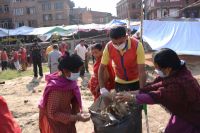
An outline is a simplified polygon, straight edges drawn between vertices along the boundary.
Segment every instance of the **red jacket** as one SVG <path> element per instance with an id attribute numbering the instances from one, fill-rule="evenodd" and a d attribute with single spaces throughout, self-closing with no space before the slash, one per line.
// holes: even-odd
<path id="1" fill-rule="evenodd" d="M 3 51 L 1 53 L 1 61 L 8 61 L 8 59 L 7 52 Z"/>
<path id="2" fill-rule="evenodd" d="M 21 51 L 21 61 L 24 62 L 25 62 L 27 57 L 26 53 L 26 49 L 24 47 Z"/>
<path id="3" fill-rule="evenodd" d="M 20 59 L 19 58 L 18 52 L 14 51 L 13 54 L 13 60 L 14 62 Z"/>

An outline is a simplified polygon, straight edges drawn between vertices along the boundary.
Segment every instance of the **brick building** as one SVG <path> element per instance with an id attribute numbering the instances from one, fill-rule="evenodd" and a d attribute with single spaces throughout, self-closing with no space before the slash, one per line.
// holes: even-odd
<path id="1" fill-rule="evenodd" d="M 0 0 L 0 28 L 12 28 L 12 18 L 10 13 L 9 0 Z"/>
<path id="2" fill-rule="evenodd" d="M 57 25 L 69 25 L 70 17 L 69 18 L 70 11 L 73 5 L 71 1 L 69 0 L 19 0 L 1 0 L 0 3 L 0 21 L 1 27 L 7 27 L 7 25 L 12 25 L 13 28 L 19 27 L 24 25 L 32 27 L 54 26 Z"/>
<path id="3" fill-rule="evenodd" d="M 37 5 L 37 1 L 27 0 L 12 0 L 10 3 L 10 12 L 12 15 L 13 26 L 16 28 L 16 27 L 20 27 L 25 25 L 28 26 L 33 27 L 37 27 L 38 25 L 38 21 L 37 23 L 38 17 L 38 13 L 39 13 L 36 6 Z"/>
<path id="4" fill-rule="evenodd" d="M 122 0 L 118 2 L 117 5 L 117 17 L 121 19 L 128 19 L 126 18 L 135 19 L 139 19 L 141 15 L 140 16 L 141 6 L 141 0 Z"/>
<path id="5" fill-rule="evenodd" d="M 199 0 L 148 0 L 146 7 L 147 7 L 146 14 L 147 12 L 148 19 L 156 19 L 173 18 L 179 18 L 183 17 L 190 18 L 199 18 L 200 16 L 200 2 L 197 1 Z"/>
<path id="6" fill-rule="evenodd" d="M 87 8 L 73 8 L 70 13 L 70 24 L 82 24 L 82 13 L 87 11 Z"/>
<path id="7" fill-rule="evenodd" d="M 47 26 L 64 25 L 69 25 L 70 20 L 69 19 L 70 10 L 69 1 L 67 0 L 38 0 L 37 4 L 38 4 L 37 6 L 39 14 L 38 15 L 38 22 L 40 26 Z"/>
<path id="8" fill-rule="evenodd" d="M 70 0 L 0 0 L 0 27 L 7 28 L 15 28 L 23 26 L 38 27 L 43 27 L 61 25 L 78 24 L 99 23 L 99 24 L 104 23 L 110 22 L 113 18 L 111 14 L 109 13 L 103 12 L 91 11 L 91 9 L 85 8 L 72 8 L 74 7 L 74 3 Z"/>
<path id="9" fill-rule="evenodd" d="M 89 8 L 73 8 L 73 9 L 70 15 L 71 17 L 71 24 L 88 24 L 93 23 L 102 24 L 110 22 L 113 18 L 112 14 L 110 13 L 105 12 L 93 11 Z"/>
<path id="10" fill-rule="evenodd" d="M 104 24 L 110 22 L 113 18 L 111 13 L 104 12 L 92 11 L 90 9 L 82 13 L 82 23 L 85 24 L 93 23 L 100 24 Z"/>

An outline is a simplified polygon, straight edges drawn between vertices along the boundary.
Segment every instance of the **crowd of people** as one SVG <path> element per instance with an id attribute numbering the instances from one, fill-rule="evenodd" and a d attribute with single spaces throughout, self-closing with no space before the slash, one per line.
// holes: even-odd
<path id="1" fill-rule="evenodd" d="M 133 123 L 132 125 L 134 133 L 142 133 L 142 104 L 159 104 L 166 108 L 171 113 L 171 117 L 164 133 L 200 133 L 200 86 L 189 70 L 187 69 L 186 62 L 179 59 L 178 55 L 172 50 L 167 48 L 156 51 L 153 56 L 153 61 L 157 75 L 154 81 L 149 83 L 146 82 L 145 59 L 145 55 L 143 45 L 137 38 L 131 37 L 127 34 L 126 28 L 119 26 L 120 27 L 115 27 L 110 30 L 110 40 L 106 45 L 93 42 L 92 45 L 86 45 L 85 41 L 81 40 L 74 50 L 74 54 L 70 54 L 67 49 L 59 51 L 59 48 L 57 42 L 53 42 L 46 50 L 46 54 L 48 59 L 48 65 L 50 70 L 50 74 L 46 75 L 45 79 L 47 83 L 39 104 L 39 128 L 41 133 L 77 133 L 75 123 L 78 121 L 85 122 L 90 119 L 88 115 L 83 115 L 82 110 L 84 103 L 82 103 L 80 89 L 76 82 L 79 77 L 84 77 L 85 71 L 89 73 L 88 64 L 90 57 L 93 57 L 93 74 L 88 84 L 89 89 L 94 98 L 94 103 L 100 95 L 107 95 L 111 90 L 115 90 L 117 92 L 114 99 L 120 102 L 127 102 L 130 109 Z M 36 40 L 32 47 L 31 46 L 34 73 L 34 77 L 38 78 L 37 67 L 39 67 L 39 76 L 43 76 L 41 61 L 42 56 L 40 51 L 41 47 Z M 10 114 L 9 117 L 2 121 L 3 125 L 8 126 L 8 121 L 14 124 L 16 124 Z M 7 60 L 6 54 L 4 49 L 1 57 L 2 63 Z M 14 130 L 13 133 L 17 133 L 21 130 L 16 125 L 16 132 Z M 4 113 L 0 113 L 0 117 L 5 118 Z M 5 111 L 9 113 L 9 110 Z M 14 56 L 15 51 L 13 51 Z"/>
<path id="2" fill-rule="evenodd" d="M 2 69 L 2 71 L 7 70 L 7 68 L 15 69 L 19 71 L 20 70 L 24 70 L 22 71 L 26 70 L 27 66 L 27 52 L 25 48 L 24 47 L 20 47 L 18 50 L 13 48 L 9 54 L 7 53 L 7 49 L 5 48 L 4 47 L 2 51 L 0 51 L 0 57 Z"/>

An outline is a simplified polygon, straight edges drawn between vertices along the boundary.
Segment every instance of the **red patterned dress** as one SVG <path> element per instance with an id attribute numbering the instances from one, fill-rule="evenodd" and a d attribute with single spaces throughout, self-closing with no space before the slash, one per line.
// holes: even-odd
<path id="1" fill-rule="evenodd" d="M 77 85 L 76 81 L 71 81 L 63 77 L 60 77 L 57 72 L 52 74 L 46 76 L 47 83 L 48 82 L 46 87 L 42 98 L 39 105 L 40 112 L 39 113 L 39 124 L 40 132 L 43 133 L 76 133 L 76 129 L 75 124 L 77 120 L 77 113 L 80 112 L 81 106 L 81 98 L 80 91 Z"/>
<path id="2" fill-rule="evenodd" d="M 98 86 L 99 88 L 98 77 L 98 73 L 99 67 L 101 63 L 101 58 L 99 59 L 97 59 L 94 65 L 93 70 L 94 73 L 89 82 L 88 86 L 91 92 L 94 97 L 94 102 L 100 95 L 99 91 L 97 94 L 96 89 Z M 106 83 L 105 84 L 105 88 L 109 90 L 110 91 L 112 89 L 114 89 L 114 84 L 115 74 L 112 66 L 112 62 L 111 62 L 107 65 L 107 69 L 109 76 L 109 77 Z"/>

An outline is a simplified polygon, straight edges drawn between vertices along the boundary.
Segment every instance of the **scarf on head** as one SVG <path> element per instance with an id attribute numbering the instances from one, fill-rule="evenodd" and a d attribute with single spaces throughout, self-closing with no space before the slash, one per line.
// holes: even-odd
<path id="1" fill-rule="evenodd" d="M 200 127 L 200 87 L 196 79 L 192 76 L 191 72 L 187 69 L 185 65 L 181 65 L 183 66 L 176 72 L 168 77 L 164 78 L 159 77 L 151 84 L 141 89 L 141 92 L 143 92 L 147 93 L 152 97 L 155 102 L 160 104 L 162 105 L 173 114 L 189 122 L 197 127 Z"/>
<path id="2" fill-rule="evenodd" d="M 76 81 L 72 81 L 60 76 L 58 72 L 52 74 L 46 75 L 45 79 L 47 82 L 47 84 L 43 94 L 42 99 L 41 99 L 39 104 L 39 108 L 44 108 L 46 105 L 49 93 L 54 90 L 59 91 L 67 92 L 68 91 L 72 91 L 74 95 L 75 96 L 77 101 L 78 101 L 80 108 L 82 108 L 81 96 L 79 88 Z"/>

